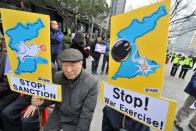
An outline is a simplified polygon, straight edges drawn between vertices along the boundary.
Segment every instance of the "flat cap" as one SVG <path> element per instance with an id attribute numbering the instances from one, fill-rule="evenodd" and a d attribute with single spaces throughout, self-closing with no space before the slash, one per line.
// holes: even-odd
<path id="1" fill-rule="evenodd" d="M 67 49 L 66 49 L 61 52 L 58 57 L 58 58 L 60 61 L 69 62 L 73 62 L 82 61 L 83 60 L 83 56 L 81 52 L 79 50 L 71 48 Z"/>

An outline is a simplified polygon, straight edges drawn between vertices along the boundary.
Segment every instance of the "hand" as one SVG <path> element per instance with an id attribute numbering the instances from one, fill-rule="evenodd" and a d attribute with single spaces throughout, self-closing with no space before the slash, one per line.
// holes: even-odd
<path id="1" fill-rule="evenodd" d="M 86 50 L 90 50 L 90 49 L 89 45 L 88 47 L 83 48 Z"/>
<path id="2" fill-rule="evenodd" d="M 38 106 L 42 105 L 44 103 L 44 99 L 39 97 L 40 96 L 33 96 L 31 99 L 31 103 L 32 105 L 37 107 Z"/>
<path id="3" fill-rule="evenodd" d="M 90 58 L 93 62 L 94 60 L 94 59 L 91 55 Z"/>
<path id="4" fill-rule="evenodd" d="M 30 105 L 26 111 L 25 112 L 23 116 L 24 118 L 28 118 L 29 116 L 33 116 L 35 112 L 38 108 L 36 106 Z"/>

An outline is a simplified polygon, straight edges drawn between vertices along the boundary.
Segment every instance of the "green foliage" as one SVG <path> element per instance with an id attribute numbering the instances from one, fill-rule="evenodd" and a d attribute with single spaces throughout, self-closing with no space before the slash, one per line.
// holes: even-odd
<path id="1" fill-rule="evenodd" d="M 66 35 L 64 38 L 64 39 L 63 43 L 66 44 L 70 44 L 71 43 L 70 40 L 71 42 L 71 37 Z"/>
<path id="2" fill-rule="evenodd" d="M 25 1 L 30 2 L 38 6 L 42 6 L 47 7 L 45 8 L 51 7 L 56 10 L 57 10 L 58 14 L 63 18 L 68 26 L 73 29 L 77 27 L 77 20 L 92 20 L 92 18 L 94 18 L 99 21 L 100 21 L 107 17 L 109 13 L 110 9 L 107 4 L 106 1 L 107 0 L 27 0 Z"/>

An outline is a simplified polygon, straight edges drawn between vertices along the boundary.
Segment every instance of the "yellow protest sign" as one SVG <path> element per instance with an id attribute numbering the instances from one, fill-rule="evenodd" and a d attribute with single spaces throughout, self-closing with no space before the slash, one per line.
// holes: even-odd
<path id="1" fill-rule="evenodd" d="M 9 59 L 9 63 L 11 67 L 11 74 L 7 74 L 7 75 L 11 90 L 16 92 L 25 94 L 30 95 L 35 95 L 47 99 L 60 102 L 62 98 L 61 86 L 52 84 L 52 76 L 50 48 L 50 20 L 49 16 L 45 15 L 27 12 L 13 10 L 5 9 L 0 9 L 0 11 L 2 22 L 8 55 Z"/>
<path id="2" fill-rule="evenodd" d="M 163 83 L 165 63 L 167 44 L 168 39 L 169 21 L 170 0 L 164 0 L 155 4 L 112 17 L 111 20 L 110 56 L 109 61 L 110 62 L 108 83 L 101 83 L 101 102 L 139 122 L 151 127 L 157 130 L 166 131 L 171 131 L 173 127 L 173 124 L 176 107 L 176 102 L 162 98 L 161 99 L 161 95 Z"/>
<path id="3" fill-rule="evenodd" d="M 110 49 L 111 53 L 110 58 L 109 65 L 113 65 L 112 66 L 109 71 L 109 78 L 108 82 L 112 84 L 120 86 L 130 90 L 157 97 L 160 97 L 162 89 L 164 73 L 165 62 L 168 37 L 169 21 L 169 17 L 170 1 L 166 0 L 152 5 L 125 13 L 120 15 L 114 16 L 111 19 L 111 30 Z"/>
<path id="4" fill-rule="evenodd" d="M 40 98 L 43 98 L 51 100 L 60 102 L 61 101 L 62 101 L 61 87 L 60 85 L 56 85 L 49 83 L 37 81 L 34 81 L 26 79 L 20 77 L 20 78 L 13 75 L 9 75 L 9 74 L 7 75 L 11 90 L 16 92 L 25 94 L 29 95 L 33 95 L 40 96 Z"/>
<path id="5" fill-rule="evenodd" d="M 24 78 L 34 80 L 41 80 L 47 82 L 51 82 L 51 71 L 50 48 L 50 21 L 49 16 L 45 15 L 38 14 L 20 11 L 11 10 L 7 9 L 0 9 L 3 27 L 5 40 L 9 58 L 10 58 L 10 64 L 13 75 L 14 74 L 22 78 Z"/>

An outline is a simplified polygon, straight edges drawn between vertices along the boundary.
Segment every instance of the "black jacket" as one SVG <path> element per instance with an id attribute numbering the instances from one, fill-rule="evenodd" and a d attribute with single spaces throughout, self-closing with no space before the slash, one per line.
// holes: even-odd
<path id="1" fill-rule="evenodd" d="M 184 91 L 190 95 L 196 97 L 196 72 L 195 72 L 192 77 Z"/>
<path id="2" fill-rule="evenodd" d="M 120 131 L 120 128 L 122 128 L 123 120 L 124 115 L 121 113 L 107 106 L 103 109 L 103 114 L 102 127 L 102 131 Z M 134 120 L 126 116 L 125 115 L 124 129 L 126 129 L 128 131 L 150 131 L 150 128 L 145 125 Z"/>

